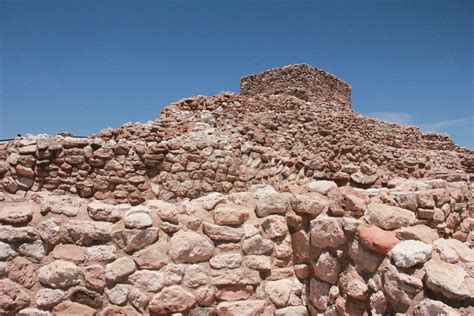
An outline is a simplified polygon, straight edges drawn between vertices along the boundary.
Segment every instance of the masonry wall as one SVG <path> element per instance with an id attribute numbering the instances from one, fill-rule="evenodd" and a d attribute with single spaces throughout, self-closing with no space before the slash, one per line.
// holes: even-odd
<path id="1" fill-rule="evenodd" d="M 258 74 L 242 77 L 240 85 L 240 94 L 248 96 L 254 96 L 264 94 L 286 94 L 296 96 L 303 100 L 318 103 L 333 104 L 337 110 L 352 110 L 351 101 L 351 87 L 331 74 L 304 64 L 298 64 L 281 68 L 277 68 Z"/>

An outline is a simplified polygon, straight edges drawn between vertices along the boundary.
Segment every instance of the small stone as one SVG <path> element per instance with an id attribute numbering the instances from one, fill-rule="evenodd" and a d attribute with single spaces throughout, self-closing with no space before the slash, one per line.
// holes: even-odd
<path id="1" fill-rule="evenodd" d="M 54 288 L 68 288 L 72 286 L 77 285 L 80 283 L 82 275 L 79 268 L 74 264 L 70 262 L 62 260 L 56 260 L 38 269 L 38 278 L 40 282 L 44 285 Z"/>
<path id="2" fill-rule="evenodd" d="M 269 193 L 262 196 L 258 201 L 256 205 L 255 211 L 258 217 L 263 217 L 267 216 L 271 214 L 285 214 L 290 207 L 290 199 L 288 195 L 283 193 Z"/>
<path id="3" fill-rule="evenodd" d="M 392 248 L 390 253 L 391 257 L 394 261 L 395 265 L 399 267 L 410 267 L 420 263 L 423 263 L 430 259 L 433 248 L 434 247 L 423 242 L 415 240 L 405 240 L 407 241 L 402 241 Z"/>
<path id="4" fill-rule="evenodd" d="M 117 206 L 113 205 L 106 204 L 102 202 L 98 201 L 92 201 L 87 207 L 88 212 L 90 217 L 95 220 L 100 221 L 104 221 L 115 222 L 121 219 L 121 210 Z"/>
<path id="5" fill-rule="evenodd" d="M 53 249 L 52 254 L 55 259 L 61 259 L 69 261 L 73 261 L 77 263 L 82 262 L 85 260 L 85 249 L 86 248 L 71 244 L 59 244 Z"/>
<path id="6" fill-rule="evenodd" d="M 149 214 L 145 213 L 132 213 L 134 214 L 130 214 L 125 217 L 125 227 L 131 229 L 141 229 L 146 228 L 152 226 L 153 223 L 151 218 Z"/>
<path id="7" fill-rule="evenodd" d="M 105 275 L 104 276 L 105 271 L 102 265 L 90 265 L 92 266 L 87 266 L 83 268 L 84 279 L 87 287 L 94 290 L 101 291 L 103 290 L 106 284 Z"/>
<path id="8" fill-rule="evenodd" d="M 196 288 L 202 285 L 209 284 L 209 269 L 197 264 L 191 264 L 186 268 L 184 276 L 182 280 L 183 285 L 184 285 L 190 288 Z"/>
<path id="9" fill-rule="evenodd" d="M 387 231 L 383 230 L 376 226 L 371 226 L 369 227 L 359 227 L 358 232 L 359 236 L 359 240 L 363 245 L 372 250 L 376 252 L 381 254 L 385 254 L 389 252 L 392 248 L 401 241 L 396 237 L 395 233 L 391 231 Z"/>
<path id="10" fill-rule="evenodd" d="M 209 262 L 211 267 L 217 269 L 225 268 L 229 268 L 231 269 L 240 267 L 242 263 L 242 256 L 238 253 L 225 253 L 217 255 L 216 255 L 211 258 L 210 258 Z"/>
<path id="11" fill-rule="evenodd" d="M 339 263 L 336 257 L 332 256 L 329 252 L 323 252 L 319 257 L 317 261 L 313 267 L 314 275 L 321 280 L 331 284 L 336 284 L 338 280 L 339 275 L 341 268 Z"/>
<path id="12" fill-rule="evenodd" d="M 123 305 L 126 303 L 129 290 L 129 285 L 125 284 L 117 284 L 117 285 L 109 289 L 107 288 L 105 289 L 105 293 L 111 303 L 117 305 Z"/>
<path id="13" fill-rule="evenodd" d="M 271 268 L 271 260 L 269 256 L 255 255 L 249 255 L 245 257 L 246 266 L 249 268 L 257 270 L 270 270 Z"/>
<path id="14" fill-rule="evenodd" d="M 214 222 L 219 225 L 239 225 L 245 222 L 249 217 L 250 212 L 240 206 L 232 204 L 220 204 L 214 209 L 213 214 Z"/>
<path id="15" fill-rule="evenodd" d="M 207 261 L 211 256 L 214 250 L 214 245 L 207 239 L 203 236 L 197 233 L 190 231 L 184 231 L 176 233 L 171 239 L 170 242 L 170 249 L 169 253 L 172 260 L 176 262 L 184 262 L 191 263 L 196 262 Z"/>
<path id="16" fill-rule="evenodd" d="M 37 240 L 32 243 L 25 243 L 19 246 L 18 248 L 18 252 L 24 256 L 29 258 L 30 259 L 34 262 L 40 262 L 46 254 L 46 252 L 43 244 L 41 240 Z"/>
<path id="17" fill-rule="evenodd" d="M 6 205 L 0 208 L 0 221 L 6 224 L 19 225 L 23 225 L 28 223 L 32 218 L 33 212 L 37 206 L 31 203 L 16 203 L 18 204 Z"/>
<path id="18" fill-rule="evenodd" d="M 220 193 L 216 192 L 214 192 L 200 198 L 201 204 L 204 209 L 210 211 L 214 209 L 218 204 L 224 202 L 225 200 L 224 196 Z"/>
<path id="19" fill-rule="evenodd" d="M 366 212 L 364 216 L 367 223 L 375 225 L 383 229 L 388 230 L 392 230 L 406 226 L 409 226 L 417 222 L 415 214 L 411 211 L 397 207 L 383 204 L 370 203 Z"/>
<path id="20" fill-rule="evenodd" d="M 320 248 L 324 248 L 328 247 L 333 248 L 340 246 L 346 242 L 346 238 L 344 232 L 340 223 L 336 218 L 324 217 L 320 217 L 311 221 L 311 244 L 316 247 Z"/>
<path id="21" fill-rule="evenodd" d="M 432 244 L 436 240 L 440 238 L 436 230 L 430 228 L 424 225 L 414 225 L 416 226 L 403 227 L 396 231 L 396 235 L 399 239 L 406 240 L 412 239 L 419 240 L 428 244 Z"/>
<path id="22" fill-rule="evenodd" d="M 267 303 L 263 300 L 246 300 L 244 301 L 222 302 L 217 305 L 217 311 L 218 315 L 235 316 L 240 316 L 244 315 L 249 316 L 255 316 L 260 315 L 263 311 Z"/>
<path id="23" fill-rule="evenodd" d="M 142 229 L 136 230 L 138 229 L 131 230 L 127 229 L 119 231 L 114 233 L 114 238 L 118 246 L 122 248 L 126 253 L 132 253 L 136 251 L 144 248 L 154 243 L 158 240 L 159 236 L 159 229 L 152 227 L 150 228 Z"/>
<path id="24" fill-rule="evenodd" d="M 265 239 L 259 234 L 254 236 L 243 241 L 242 246 L 242 248 L 245 254 L 250 255 L 258 255 L 269 254 L 273 251 L 274 245 L 272 241 L 267 239 Z"/>
<path id="25" fill-rule="evenodd" d="M 294 199 L 291 200 L 291 205 L 293 209 L 296 213 L 301 215 L 316 216 L 328 210 L 329 203 L 328 199 L 324 196 L 318 193 L 313 193 L 306 195 L 295 195 Z"/>
<path id="26" fill-rule="evenodd" d="M 86 305 L 81 304 L 69 301 L 65 301 L 57 305 L 53 310 L 53 315 L 64 316 L 76 315 L 87 316 L 94 316 L 96 312 L 96 310 Z"/>
<path id="27" fill-rule="evenodd" d="M 35 271 L 36 269 L 34 265 L 28 260 L 22 257 L 18 257 L 9 262 L 8 267 L 9 272 L 8 276 L 11 280 L 16 282 L 22 285 L 27 288 L 32 288 L 35 284 L 37 280 Z"/>
<path id="28" fill-rule="evenodd" d="M 189 310 L 196 302 L 195 297 L 190 293 L 182 287 L 177 285 L 173 285 L 165 288 L 159 293 L 154 296 L 149 305 L 149 310 L 154 313 L 166 314 L 167 313 L 183 312 Z"/>
<path id="29" fill-rule="evenodd" d="M 472 292 L 469 291 L 464 282 L 467 274 L 461 266 L 440 261 L 441 260 L 432 259 L 425 264 L 424 267 L 426 274 L 426 286 L 433 291 L 441 294 L 447 298 L 457 301 L 473 298 Z"/>
<path id="30" fill-rule="evenodd" d="M 165 285 L 165 281 L 164 283 L 165 278 L 163 273 L 158 271 L 142 270 L 138 270 L 128 277 L 129 282 L 135 286 L 149 292 L 157 292 L 161 290 Z"/>
<path id="31" fill-rule="evenodd" d="M 15 257 L 17 254 L 15 250 L 8 244 L 3 242 L 0 242 L 0 260 L 7 260 L 7 259 Z"/>
<path id="32" fill-rule="evenodd" d="M 23 290 L 20 286 L 16 285 L 15 283 L 8 280 L 0 280 L 0 314 L 8 315 L 13 314 L 13 315 L 18 311 L 28 306 L 30 302 L 30 298 L 27 292 Z"/>
<path id="33" fill-rule="evenodd" d="M 19 316 L 49 316 L 52 314 L 47 311 L 45 311 L 29 307 L 31 308 L 26 308 L 19 311 L 16 315 Z"/>
<path id="34" fill-rule="evenodd" d="M 63 300 L 64 296 L 64 292 L 58 289 L 52 290 L 54 289 L 42 289 L 37 292 L 37 293 L 35 297 L 35 301 L 37 306 L 40 308 L 50 309 L 58 304 Z"/>
<path id="35" fill-rule="evenodd" d="M 323 180 L 319 180 L 321 181 L 311 181 L 308 185 L 308 190 L 311 192 L 315 192 L 326 195 L 331 190 L 337 188 L 337 184 L 335 182 L 331 181 Z"/>
<path id="36" fill-rule="evenodd" d="M 285 217 L 277 215 L 271 215 L 267 217 L 266 217 L 262 224 L 262 226 L 266 234 L 271 238 L 278 238 L 284 236 L 288 233 L 288 228 Z"/>
<path id="37" fill-rule="evenodd" d="M 136 311 L 133 307 L 127 306 L 117 306 L 109 305 L 97 314 L 97 316 L 114 316 L 118 315 L 135 316 L 140 316 L 141 314 Z"/>
<path id="38" fill-rule="evenodd" d="M 116 259 L 116 255 L 117 251 L 116 247 L 112 245 L 99 245 L 95 246 L 87 247 L 85 252 L 85 256 L 88 262 L 89 261 L 110 261 Z"/>
<path id="39" fill-rule="evenodd" d="M 105 277 L 108 283 L 116 283 L 122 280 L 132 273 L 136 270 L 136 264 L 131 258 L 127 257 L 122 257 L 107 265 L 106 266 L 105 273 Z"/>
<path id="40" fill-rule="evenodd" d="M 368 175 L 364 174 L 361 172 L 352 173 L 350 177 L 353 182 L 362 186 L 369 186 L 373 184 L 377 181 L 378 177 L 379 176 L 375 174 L 373 175 Z"/>
<path id="41" fill-rule="evenodd" d="M 243 229 L 239 227 L 239 228 L 224 226 L 216 225 L 208 223 L 203 223 L 203 230 L 206 235 L 213 240 L 234 241 L 239 241 L 243 238 L 244 233 Z"/>
<path id="42" fill-rule="evenodd" d="M 137 264 L 141 269 L 155 269 L 157 270 L 169 263 L 169 259 L 168 254 L 169 250 L 169 246 L 166 244 L 158 242 L 148 247 L 133 254 L 133 258 Z"/>

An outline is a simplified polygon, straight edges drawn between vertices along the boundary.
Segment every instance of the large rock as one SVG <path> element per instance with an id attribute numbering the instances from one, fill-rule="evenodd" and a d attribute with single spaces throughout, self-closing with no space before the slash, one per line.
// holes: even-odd
<path id="1" fill-rule="evenodd" d="M 266 304 L 264 300 L 246 300 L 244 301 L 222 302 L 217 305 L 217 312 L 219 316 L 244 316 L 242 315 L 251 316 L 255 316 L 260 315 L 263 311 Z"/>
<path id="2" fill-rule="evenodd" d="M 155 269 L 157 270 L 169 263 L 169 256 L 168 258 L 169 246 L 164 243 L 158 242 L 142 250 L 138 251 L 133 254 L 133 258 L 139 267 L 143 269 Z"/>
<path id="3" fill-rule="evenodd" d="M 345 243 L 347 240 L 342 227 L 339 220 L 335 218 L 327 217 L 320 217 L 311 221 L 311 244 L 318 248 L 335 248 Z"/>
<path id="4" fill-rule="evenodd" d="M 229 268 L 231 269 L 240 267 L 243 259 L 241 254 L 239 253 L 224 253 L 213 256 L 209 261 L 211 267 L 217 269 L 225 268 Z"/>
<path id="5" fill-rule="evenodd" d="M 32 227 L 14 227 L 6 225 L 0 225 L 0 240 L 8 243 L 17 242 L 34 241 L 39 238 L 39 234 L 37 230 Z"/>
<path id="6" fill-rule="evenodd" d="M 169 253 L 172 260 L 176 262 L 189 263 L 200 262 L 208 260 L 212 255 L 214 250 L 214 246 L 208 239 L 201 235 L 195 232 L 189 231 L 183 231 L 177 233 L 171 238 L 170 243 L 170 249 Z"/>
<path id="7" fill-rule="evenodd" d="M 139 316 L 143 314 L 138 313 L 133 307 L 127 306 L 118 306 L 110 305 L 106 307 L 102 310 L 103 311 L 98 312 L 97 316 L 114 316 L 118 315 L 129 316 Z"/>
<path id="8" fill-rule="evenodd" d="M 135 286 L 149 292 L 157 292 L 161 290 L 165 285 L 165 278 L 163 273 L 158 271 L 142 270 L 138 270 L 132 274 L 128 277 L 128 281 Z"/>
<path id="9" fill-rule="evenodd" d="M 368 175 L 364 174 L 361 172 L 357 172 L 350 175 L 352 176 L 350 177 L 352 181 L 361 186 L 364 187 L 370 186 L 376 182 L 378 178 L 378 175 L 374 174 L 375 175 Z"/>
<path id="10" fill-rule="evenodd" d="M 465 282 L 466 277 L 469 278 L 465 270 L 461 266 L 443 262 L 434 258 L 423 265 L 426 273 L 426 286 L 433 291 L 444 295 L 446 298 L 458 301 L 474 298 Z"/>
<path id="11" fill-rule="evenodd" d="M 366 221 L 370 224 L 372 224 L 386 230 L 392 230 L 406 226 L 409 226 L 417 222 L 416 217 L 414 212 L 404 209 L 397 207 L 384 204 L 370 203 L 366 212 L 364 216 Z"/>
<path id="12" fill-rule="evenodd" d="M 399 243 L 391 250 L 390 255 L 394 262 L 396 266 L 405 268 L 413 266 L 420 263 L 423 263 L 430 259 L 432 254 L 433 246 L 420 241 L 414 240 L 406 240 Z"/>
<path id="13" fill-rule="evenodd" d="M 96 310 L 86 305 L 81 304 L 74 302 L 69 301 L 65 301 L 57 305 L 53 310 L 53 315 L 64 316 L 78 315 L 85 316 L 93 316 L 96 314 Z"/>
<path id="14" fill-rule="evenodd" d="M 312 181 L 308 183 L 308 190 L 311 192 L 315 192 L 326 195 L 327 194 L 333 189 L 337 188 L 337 184 L 335 182 L 326 180 L 320 180 L 318 181 Z"/>
<path id="15" fill-rule="evenodd" d="M 177 285 L 173 285 L 165 288 L 159 293 L 154 296 L 149 305 L 149 310 L 154 313 L 163 314 L 179 312 L 183 312 L 189 310 L 196 302 L 195 297 L 189 292 L 182 287 Z"/>
<path id="16" fill-rule="evenodd" d="M 64 292 L 62 290 L 56 289 L 42 289 L 37 292 L 37 293 L 35 297 L 35 301 L 37 306 L 41 308 L 48 309 L 49 309 L 53 307 L 61 302 L 65 296 Z"/>
<path id="17" fill-rule="evenodd" d="M 61 260 L 56 260 L 38 269 L 38 278 L 41 284 L 54 288 L 61 288 L 66 289 L 72 286 L 77 285 L 81 282 L 82 274 L 79 267 L 72 263 L 67 261 Z"/>
<path id="18" fill-rule="evenodd" d="M 154 243 L 158 240 L 159 236 L 159 229 L 152 227 L 144 229 L 126 229 L 118 231 L 113 234 L 115 240 L 118 246 L 123 249 L 127 253 L 132 253 L 136 251 L 144 248 Z"/>
<path id="19" fill-rule="evenodd" d="M 331 284 L 336 284 L 338 280 L 339 274 L 341 268 L 339 263 L 336 257 L 332 256 L 329 252 L 323 252 L 318 258 L 317 262 L 313 265 L 314 275 L 321 280 Z"/>
<path id="20" fill-rule="evenodd" d="M 424 225 L 414 225 L 416 226 L 402 227 L 396 231 L 396 235 L 399 239 L 406 240 L 412 239 L 419 240 L 428 244 L 432 244 L 436 240 L 440 238 L 436 230 L 430 228 Z"/>
<path id="21" fill-rule="evenodd" d="M 37 206 L 31 203 L 16 203 L 18 204 L 7 205 L 0 208 L 0 222 L 7 224 L 18 225 L 24 225 L 31 221 L 33 214 L 33 212 Z"/>
<path id="22" fill-rule="evenodd" d="M 273 250 L 274 246 L 274 244 L 271 240 L 265 239 L 259 234 L 258 234 L 244 240 L 242 244 L 242 248 L 245 254 L 250 255 L 256 255 L 271 254 Z"/>
<path id="23" fill-rule="evenodd" d="M 329 203 L 328 199 L 324 196 L 318 193 L 312 193 L 304 195 L 296 195 L 291 201 L 291 206 L 295 212 L 302 215 L 313 216 L 315 217 L 324 212 L 328 209 Z"/>
<path id="24" fill-rule="evenodd" d="M 242 268 L 238 268 L 230 270 L 227 269 L 211 270 L 211 279 L 212 284 L 219 286 L 240 285 L 255 285 L 261 282 L 260 276 L 258 271 L 240 267 Z"/>
<path id="25" fill-rule="evenodd" d="M 401 241 L 396 237 L 395 233 L 391 231 L 387 231 L 383 230 L 376 226 L 371 226 L 369 227 L 358 227 L 359 240 L 363 245 L 372 250 L 376 252 L 381 254 L 385 254 Z"/>
<path id="26" fill-rule="evenodd" d="M 117 206 L 113 205 L 106 204 L 102 202 L 98 201 L 94 201 L 89 203 L 87 207 L 88 212 L 90 217 L 95 220 L 100 221 L 104 221 L 115 222 L 121 219 L 121 210 Z"/>
<path id="27" fill-rule="evenodd" d="M 469 248 L 466 244 L 458 240 L 454 239 L 439 239 L 434 242 L 434 246 L 443 256 L 443 252 L 451 251 L 457 255 L 454 256 L 463 262 L 474 262 L 474 250 Z"/>
<path id="28" fill-rule="evenodd" d="M 13 315 L 19 310 L 28 306 L 30 302 L 29 294 L 25 291 L 19 286 L 12 282 L 8 280 L 0 280 L 0 314 L 5 315 Z"/>
<path id="29" fill-rule="evenodd" d="M 262 227 L 266 234 L 271 238 L 279 238 L 286 235 L 288 232 L 288 228 L 287 223 L 285 217 L 278 215 L 270 215 L 264 219 L 263 224 L 262 222 Z"/>
<path id="30" fill-rule="evenodd" d="M 289 209 L 290 205 L 290 198 L 288 194 L 282 193 L 269 193 L 263 195 L 258 201 L 256 205 L 255 211 L 258 217 L 264 217 L 271 214 L 285 214 L 288 209 Z"/>
<path id="31" fill-rule="evenodd" d="M 407 316 L 413 316 L 434 315 L 458 316 L 461 315 L 454 309 L 447 305 L 442 302 L 433 300 L 427 298 L 413 306 L 411 306 L 407 312 Z"/>
<path id="32" fill-rule="evenodd" d="M 8 276 L 11 280 L 16 282 L 22 285 L 26 288 L 32 288 L 35 284 L 37 280 L 35 271 L 36 269 L 34 265 L 28 260 L 22 257 L 17 257 L 8 263 L 8 268 L 9 272 Z"/>

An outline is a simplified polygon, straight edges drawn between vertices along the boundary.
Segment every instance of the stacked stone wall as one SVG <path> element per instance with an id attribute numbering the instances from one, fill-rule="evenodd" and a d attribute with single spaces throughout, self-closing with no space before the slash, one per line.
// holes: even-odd
<path id="1" fill-rule="evenodd" d="M 368 190 L 339 187 L 331 181 L 314 181 L 305 186 L 292 186 L 288 192 L 278 192 L 271 186 L 259 185 L 251 187 L 249 191 L 226 195 L 212 193 L 198 199 L 171 203 L 151 199 L 140 205 L 112 205 L 71 195 L 55 195 L 47 192 L 29 193 L 24 198 L 7 194 L 0 206 L 0 313 L 7 315 L 168 315 L 173 312 L 188 315 L 327 315 L 352 315 L 405 313 L 409 315 L 444 314 L 454 315 L 471 313 L 474 300 L 473 273 L 474 258 L 473 211 L 467 206 L 472 192 L 467 184 L 435 180 L 431 181 L 392 181 L 390 189 Z"/>

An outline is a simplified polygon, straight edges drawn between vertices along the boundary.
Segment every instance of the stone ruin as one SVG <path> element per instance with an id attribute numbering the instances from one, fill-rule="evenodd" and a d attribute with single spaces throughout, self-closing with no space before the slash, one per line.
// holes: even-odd
<path id="1" fill-rule="evenodd" d="M 222 93 L 215 96 L 186 98 L 165 108 L 156 120 L 141 124 L 127 124 L 83 138 L 64 136 L 28 136 L 0 144 L 0 315 L 279 315 L 465 315 L 474 314 L 474 205 L 473 201 L 474 151 L 457 146 L 447 136 L 423 133 L 415 127 L 398 125 L 366 118 L 351 110 L 350 87 L 335 77 L 306 65 L 294 65 L 242 78 L 240 94 Z"/>

